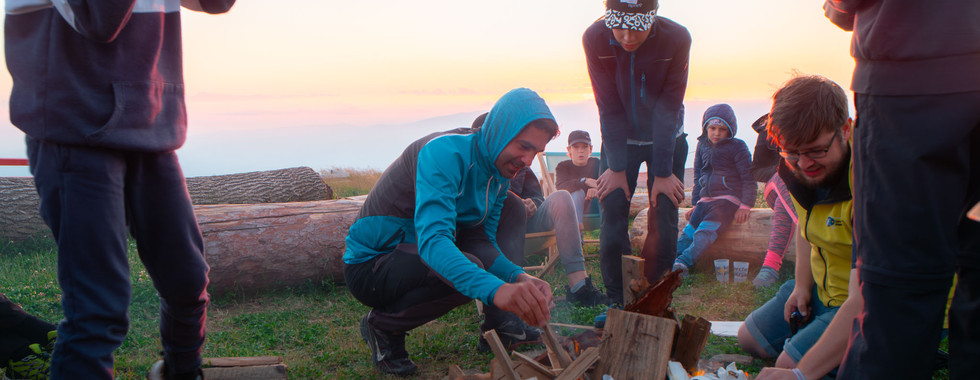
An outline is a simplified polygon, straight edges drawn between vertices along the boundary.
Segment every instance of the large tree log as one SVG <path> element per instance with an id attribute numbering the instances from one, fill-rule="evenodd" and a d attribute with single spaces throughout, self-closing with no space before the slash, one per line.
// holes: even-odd
<path id="1" fill-rule="evenodd" d="M 318 173 L 308 166 L 276 170 L 214 176 L 194 177 L 186 179 L 188 190 L 193 204 L 232 204 L 292 202 L 326 200 L 332 198 L 332 191 L 322 180 Z M 0 177 L 0 240 L 20 241 L 37 234 L 51 234 L 41 218 L 38 210 L 39 200 L 32 177 Z"/>
<path id="2" fill-rule="evenodd" d="M 39 213 L 39 198 L 32 177 L 0 177 L 0 241 L 20 241 L 39 234 L 46 234 L 50 237 L 50 232 Z"/>
<path id="3" fill-rule="evenodd" d="M 332 199 L 332 191 L 323 181 L 319 174 L 310 167 L 296 167 L 284 169 L 212 176 L 186 178 L 187 187 L 193 203 L 198 205 L 211 204 L 240 204 L 314 201 Z"/>
<path id="4" fill-rule="evenodd" d="M 746 223 L 740 224 L 733 223 L 720 233 L 716 241 L 699 258 L 692 269 L 705 273 L 713 271 L 713 259 L 726 258 L 736 261 L 746 261 L 750 263 L 750 271 L 754 272 L 758 271 L 765 257 L 772 225 L 772 210 L 767 208 L 753 208 L 750 213 L 750 218 Z M 647 233 L 646 228 L 649 208 L 639 212 L 634 220 L 629 232 L 631 246 L 636 249 L 642 248 Z M 688 223 L 684 215 L 690 208 L 679 208 L 678 238 Z M 795 232 L 794 237 L 789 243 L 789 248 L 784 257 L 790 260 L 795 260 Z"/>
<path id="5" fill-rule="evenodd" d="M 297 285 L 309 282 L 330 281 L 343 282 L 342 256 L 345 250 L 345 237 L 363 203 L 363 197 L 336 200 L 269 204 L 233 205 L 203 205 L 194 207 L 205 241 L 206 260 L 210 266 L 211 292 L 220 293 L 231 291 L 249 292 L 281 286 Z"/>

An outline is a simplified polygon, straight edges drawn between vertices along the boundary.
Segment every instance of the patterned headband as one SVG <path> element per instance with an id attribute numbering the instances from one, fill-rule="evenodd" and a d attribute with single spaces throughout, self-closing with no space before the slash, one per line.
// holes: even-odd
<path id="1" fill-rule="evenodd" d="M 627 29 L 639 31 L 643 31 L 650 30 L 654 24 L 657 10 L 655 9 L 646 13 L 634 13 L 624 12 L 612 9 L 607 9 L 605 13 L 605 25 L 611 29 Z"/>

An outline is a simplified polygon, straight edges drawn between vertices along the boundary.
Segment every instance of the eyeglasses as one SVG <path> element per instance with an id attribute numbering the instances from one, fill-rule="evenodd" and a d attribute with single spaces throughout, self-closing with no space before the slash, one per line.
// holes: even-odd
<path id="1" fill-rule="evenodd" d="M 804 155 L 811 159 L 819 159 L 825 157 L 833 145 L 840 133 L 840 129 L 837 129 L 828 145 L 825 149 L 818 149 L 805 152 L 791 152 L 783 151 L 780 147 L 779 155 L 785 159 L 785 160 L 794 162 L 799 160 L 800 156 Z"/>

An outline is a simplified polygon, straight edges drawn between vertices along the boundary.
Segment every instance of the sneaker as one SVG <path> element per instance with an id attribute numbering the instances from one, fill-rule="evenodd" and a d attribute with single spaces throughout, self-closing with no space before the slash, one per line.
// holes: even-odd
<path id="1" fill-rule="evenodd" d="M 672 272 L 680 270 L 681 272 L 679 277 L 684 278 L 688 276 L 689 272 L 689 268 L 686 264 L 679 262 L 675 262 L 672 268 Z"/>
<path id="2" fill-rule="evenodd" d="M 43 352 L 39 344 L 30 344 L 26 351 L 29 353 L 17 360 L 8 360 L 5 367 L 5 376 L 12 379 L 22 379 L 37 380 L 48 379 L 49 373 L 50 355 Z"/>
<path id="3" fill-rule="evenodd" d="M 147 375 L 147 380 L 204 380 L 203 371 L 199 368 L 195 371 L 180 374 L 168 375 L 166 369 L 164 360 L 159 360 L 151 366 L 151 368 Z"/>
<path id="4" fill-rule="evenodd" d="M 508 350 L 513 350 L 524 344 L 538 343 L 542 332 L 540 329 L 528 325 L 522 320 L 515 316 L 501 323 L 497 326 L 492 328 L 488 327 L 485 321 L 481 326 L 481 334 L 478 341 L 478 351 L 483 352 L 488 352 L 492 351 L 491 347 L 483 335 L 486 331 L 495 330 L 504 347 Z"/>
<path id="5" fill-rule="evenodd" d="M 369 325 L 368 321 L 369 313 L 362 318 L 360 325 L 360 330 L 362 337 L 368 345 L 371 351 L 373 364 L 380 372 L 387 373 L 402 377 L 414 374 L 417 368 L 415 364 L 410 358 L 405 348 L 405 333 L 398 334 L 385 332 Z"/>
<path id="6" fill-rule="evenodd" d="M 767 287 L 772 285 L 777 282 L 779 277 L 778 272 L 774 269 L 768 266 L 763 266 L 760 271 L 756 277 L 753 281 L 753 286 L 756 288 Z"/>
<path id="7" fill-rule="evenodd" d="M 57 330 L 52 330 L 47 333 L 47 341 L 46 345 L 42 349 L 43 351 L 49 354 L 49 355 L 53 353 L 57 337 Z"/>
<path id="8" fill-rule="evenodd" d="M 609 303 L 609 298 L 602 292 L 597 289 L 592 283 L 591 278 L 585 278 L 585 283 L 577 292 L 572 292 L 567 284 L 565 287 L 567 296 L 566 298 L 571 302 L 579 306 L 592 306 Z"/>
<path id="9" fill-rule="evenodd" d="M 617 303 L 612 303 L 607 310 L 602 312 L 602 313 L 595 317 L 594 322 L 594 327 L 598 329 L 604 328 L 608 313 L 609 309 L 613 309 L 613 308 L 621 310 L 623 306 Z"/>

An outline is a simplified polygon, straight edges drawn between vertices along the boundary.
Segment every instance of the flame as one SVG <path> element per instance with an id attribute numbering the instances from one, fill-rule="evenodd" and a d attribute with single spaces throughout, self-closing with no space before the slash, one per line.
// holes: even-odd
<path id="1" fill-rule="evenodd" d="M 706 374 L 707 373 L 703 370 L 698 370 L 691 374 L 691 376 L 701 376 Z"/>

